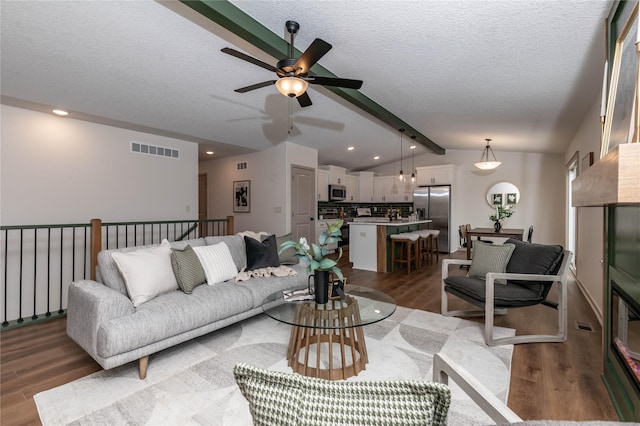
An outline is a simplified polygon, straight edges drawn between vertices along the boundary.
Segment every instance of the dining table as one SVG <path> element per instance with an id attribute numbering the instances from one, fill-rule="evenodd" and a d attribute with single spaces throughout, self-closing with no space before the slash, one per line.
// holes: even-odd
<path id="1" fill-rule="evenodd" d="M 479 238 L 484 237 L 493 237 L 510 238 L 517 239 L 522 241 L 523 239 L 524 229 L 513 229 L 503 228 L 499 231 L 497 231 L 493 228 L 475 228 L 466 231 L 467 238 L 468 242 L 466 249 L 467 249 L 467 260 L 471 260 L 471 240 L 474 236 Z"/>

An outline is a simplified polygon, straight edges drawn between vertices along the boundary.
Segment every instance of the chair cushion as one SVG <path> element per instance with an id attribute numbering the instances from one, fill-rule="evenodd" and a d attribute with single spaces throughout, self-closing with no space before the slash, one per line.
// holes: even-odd
<path id="1" fill-rule="evenodd" d="M 510 239 L 505 242 L 515 246 L 514 251 L 507 265 L 506 272 L 511 273 L 551 274 L 557 273 L 561 263 L 564 250 L 562 246 L 558 245 L 545 245 L 525 242 L 514 239 Z"/>
<path id="2" fill-rule="evenodd" d="M 482 279 L 486 279 L 486 274 L 490 272 L 504 272 L 515 248 L 513 244 L 496 245 L 485 243 L 481 241 L 477 241 L 475 247 L 471 267 L 470 265 L 469 276 Z M 506 280 L 500 279 L 494 282 L 501 284 L 506 284 Z"/>
<path id="3" fill-rule="evenodd" d="M 541 295 L 544 287 L 544 283 L 530 282 L 526 285 L 513 284 L 510 280 L 508 285 L 498 285 L 494 286 L 494 292 L 495 308 L 502 308 L 532 306 L 545 300 Z M 479 278 L 475 278 L 462 276 L 451 276 L 445 279 L 445 291 L 463 299 L 481 308 L 484 308 L 486 281 Z"/>
<path id="4" fill-rule="evenodd" d="M 445 425 L 451 396 L 449 388 L 441 383 L 410 381 L 366 381 L 358 382 L 332 381 L 261 369 L 243 364 L 237 364 L 234 369 L 234 376 L 243 395 L 248 401 L 254 425 L 319 425 L 409 425 Z"/>

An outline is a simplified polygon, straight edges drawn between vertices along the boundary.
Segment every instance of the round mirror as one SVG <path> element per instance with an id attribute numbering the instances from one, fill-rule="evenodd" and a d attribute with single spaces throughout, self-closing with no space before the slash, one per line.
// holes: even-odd
<path id="1" fill-rule="evenodd" d="M 488 203 L 491 207 L 502 206 L 513 206 L 517 205 L 520 199 L 520 191 L 514 184 L 507 182 L 501 182 L 492 186 L 488 191 L 486 197 Z"/>

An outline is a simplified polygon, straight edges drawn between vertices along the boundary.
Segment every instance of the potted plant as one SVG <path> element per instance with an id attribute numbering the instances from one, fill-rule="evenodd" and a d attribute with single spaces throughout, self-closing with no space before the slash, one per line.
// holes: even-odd
<path id="1" fill-rule="evenodd" d="M 509 207 L 510 206 L 505 207 L 501 206 L 496 206 L 496 213 L 490 216 L 490 220 L 494 222 L 494 228 L 496 232 L 500 231 L 502 227 L 502 221 L 506 218 L 510 217 L 516 212 Z"/>
<path id="2" fill-rule="evenodd" d="M 326 303 L 328 300 L 329 278 L 329 274 L 332 273 L 336 275 L 341 282 L 344 279 L 341 270 L 337 267 L 337 263 L 342 255 L 342 248 L 338 249 L 338 256 L 336 260 L 326 257 L 329 253 L 326 247 L 327 245 L 341 241 L 341 228 L 343 224 L 343 220 L 339 220 L 331 224 L 326 221 L 327 229 L 321 233 L 318 239 L 318 244 L 312 243 L 311 248 L 307 242 L 306 238 L 302 237 L 299 241 L 287 241 L 281 244 L 280 253 L 288 248 L 293 247 L 296 253 L 295 256 L 302 262 L 307 263 L 307 273 L 313 273 L 316 303 Z"/>

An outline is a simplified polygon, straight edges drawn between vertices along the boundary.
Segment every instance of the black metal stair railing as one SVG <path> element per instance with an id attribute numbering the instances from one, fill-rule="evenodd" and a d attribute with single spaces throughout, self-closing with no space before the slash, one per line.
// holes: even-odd
<path id="1" fill-rule="evenodd" d="M 119 222 L 103 223 L 97 218 L 86 224 L 34 225 L 0 226 L 0 245 L 2 264 L 1 283 L 2 307 L 0 331 L 59 317 L 66 315 L 67 291 L 70 283 L 80 279 L 90 279 L 95 277 L 95 264 L 98 250 L 157 244 L 164 239 L 175 241 L 233 233 L 233 216 L 222 219 L 131 222 Z"/>

